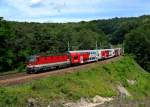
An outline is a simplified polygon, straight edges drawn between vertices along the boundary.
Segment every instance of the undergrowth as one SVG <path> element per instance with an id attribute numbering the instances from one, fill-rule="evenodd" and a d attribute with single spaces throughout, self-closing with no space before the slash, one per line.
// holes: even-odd
<path id="1" fill-rule="evenodd" d="M 150 78 L 150 74 L 143 70 L 132 58 L 128 56 L 123 56 L 120 60 L 116 61 L 113 61 L 109 63 L 104 65 L 104 64 L 97 63 L 93 64 L 87 68 L 80 70 L 79 71 L 75 73 L 62 75 L 58 76 L 50 76 L 46 78 L 21 85 L 5 87 L 0 87 L 0 107 L 6 107 L 4 106 L 11 107 L 18 107 L 26 106 L 28 98 L 35 98 L 37 99 L 44 104 L 48 104 L 50 101 L 55 100 L 77 100 L 83 97 L 87 98 L 88 97 L 93 97 L 97 95 L 104 97 L 110 97 L 117 96 L 118 92 L 116 87 L 121 84 L 122 85 L 129 90 L 129 91 L 133 97 L 133 98 L 137 99 L 144 98 L 148 96 L 150 96 L 150 84 L 149 86 Z M 131 85 L 126 81 L 128 80 L 134 80 L 137 82 L 133 85 Z"/>

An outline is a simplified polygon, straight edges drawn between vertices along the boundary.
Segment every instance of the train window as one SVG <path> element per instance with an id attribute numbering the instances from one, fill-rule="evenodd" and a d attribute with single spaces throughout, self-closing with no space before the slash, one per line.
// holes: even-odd
<path id="1" fill-rule="evenodd" d="M 30 56 L 28 59 L 29 62 L 35 62 L 36 60 L 36 56 Z"/>

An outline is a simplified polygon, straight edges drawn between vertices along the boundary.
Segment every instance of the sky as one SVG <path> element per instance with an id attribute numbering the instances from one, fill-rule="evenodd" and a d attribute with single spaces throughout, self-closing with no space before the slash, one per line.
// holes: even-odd
<path id="1" fill-rule="evenodd" d="M 5 20 L 18 21 L 38 22 L 70 22 L 87 21 L 101 19 L 106 19 L 116 17 L 128 17 L 145 15 L 149 15 L 150 13 L 150 0 L 0 0 L 0 17 L 4 17 Z"/>

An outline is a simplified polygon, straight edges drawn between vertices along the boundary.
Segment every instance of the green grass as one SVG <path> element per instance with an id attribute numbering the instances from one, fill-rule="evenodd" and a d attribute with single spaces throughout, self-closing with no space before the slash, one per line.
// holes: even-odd
<path id="1" fill-rule="evenodd" d="M 81 98 L 82 97 L 94 97 L 95 95 L 99 95 L 105 97 L 117 96 L 118 94 L 117 88 L 116 90 L 117 85 L 121 84 L 128 89 L 131 94 L 132 94 L 134 99 L 141 99 L 150 96 L 150 74 L 146 72 L 136 64 L 134 60 L 130 57 L 128 56 L 124 56 L 124 57 L 117 61 L 111 62 L 109 64 L 103 65 L 96 63 L 98 64 L 93 64 L 93 65 L 78 72 L 70 74 L 67 74 L 59 76 L 50 76 L 50 77 L 39 80 L 34 81 L 26 84 L 15 86 L 4 87 L 0 87 L 0 107 L 22 107 L 26 106 L 27 99 L 32 97 L 38 99 L 41 103 L 46 104 L 53 100 L 77 100 Z M 135 80 L 138 82 L 134 85 L 129 85 L 127 81 L 127 79 L 131 80 Z"/>

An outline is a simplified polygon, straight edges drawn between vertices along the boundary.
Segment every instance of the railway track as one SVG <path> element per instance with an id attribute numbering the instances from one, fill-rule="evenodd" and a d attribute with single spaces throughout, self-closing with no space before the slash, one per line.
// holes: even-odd
<path id="1" fill-rule="evenodd" d="M 101 61 L 93 63 L 83 64 L 85 65 L 75 66 L 66 68 L 57 70 L 53 70 L 49 72 L 45 72 L 36 74 L 32 74 L 20 73 L 12 74 L 10 75 L 0 76 L 0 85 L 3 86 L 16 85 L 21 84 L 32 81 L 33 80 L 42 79 L 40 78 L 56 75 L 62 75 L 68 73 L 77 72 L 77 71 L 85 68 L 89 66 L 91 66 L 96 63 L 102 64 L 106 64 L 112 61 L 120 60 L 119 59 L 123 56 L 118 56 L 120 57 L 117 57 Z"/>

